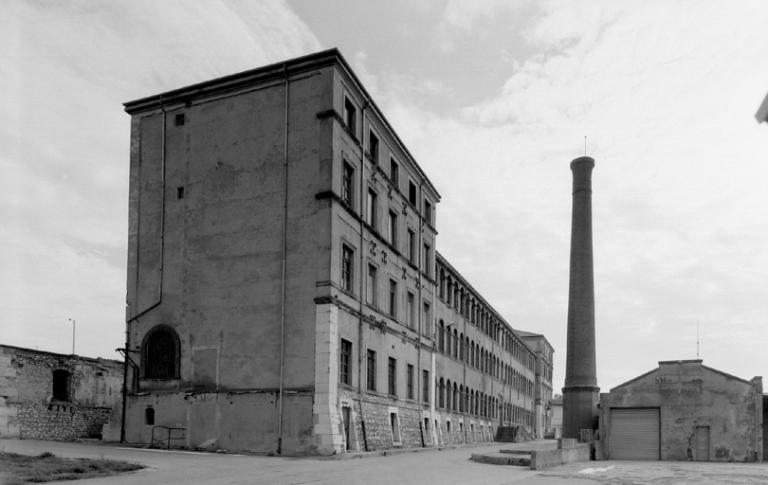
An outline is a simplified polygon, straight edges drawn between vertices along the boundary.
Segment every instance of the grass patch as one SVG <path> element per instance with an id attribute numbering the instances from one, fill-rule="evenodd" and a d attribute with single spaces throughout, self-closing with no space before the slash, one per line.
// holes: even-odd
<path id="1" fill-rule="evenodd" d="M 35 456 L 23 455 L 12 453 L 0 452 L 0 482 L 12 485 L 27 483 L 37 483 L 61 480 L 72 480 L 104 476 L 141 469 L 143 466 L 136 464 L 114 460 L 83 458 L 66 458 L 58 457 L 48 452 Z"/>

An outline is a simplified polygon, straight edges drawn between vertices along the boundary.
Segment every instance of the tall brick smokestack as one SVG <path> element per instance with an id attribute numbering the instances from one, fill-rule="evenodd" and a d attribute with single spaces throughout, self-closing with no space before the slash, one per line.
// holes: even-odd
<path id="1" fill-rule="evenodd" d="M 585 156 L 573 160 L 570 165 L 573 176 L 573 194 L 569 292 L 567 327 L 567 345 L 565 385 L 563 389 L 563 437 L 578 438 L 580 429 L 593 429 L 596 415 L 599 389 L 596 377 L 595 327 L 591 200 L 591 176 L 594 165 L 594 159 Z"/>

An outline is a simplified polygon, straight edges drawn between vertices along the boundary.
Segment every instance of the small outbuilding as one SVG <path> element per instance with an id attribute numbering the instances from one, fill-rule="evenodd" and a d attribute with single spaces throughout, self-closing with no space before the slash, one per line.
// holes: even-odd
<path id="1" fill-rule="evenodd" d="M 604 459 L 652 460 L 739 461 L 763 461 L 763 410 L 762 377 L 755 377 L 748 381 L 703 365 L 701 360 L 659 361 L 659 367 L 601 394 L 599 437 Z"/>

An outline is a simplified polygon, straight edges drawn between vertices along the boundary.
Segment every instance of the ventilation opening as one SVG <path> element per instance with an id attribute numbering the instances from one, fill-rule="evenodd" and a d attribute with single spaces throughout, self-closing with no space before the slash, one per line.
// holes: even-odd
<path id="1" fill-rule="evenodd" d="M 176 114 L 174 119 L 176 127 L 177 126 L 183 126 L 185 123 L 185 115 L 183 114 Z"/>
<path id="2" fill-rule="evenodd" d="M 154 425 L 155 423 L 155 411 L 153 408 L 149 407 L 145 409 L 145 424 L 148 425 Z"/>

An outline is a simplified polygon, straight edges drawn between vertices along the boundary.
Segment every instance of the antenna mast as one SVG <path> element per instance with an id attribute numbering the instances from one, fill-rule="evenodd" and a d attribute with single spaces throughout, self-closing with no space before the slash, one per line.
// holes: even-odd
<path id="1" fill-rule="evenodd" d="M 696 353 L 697 361 L 700 357 L 699 356 L 699 347 L 700 343 L 699 334 L 699 323 L 697 320 L 697 332 L 696 349 Z"/>

